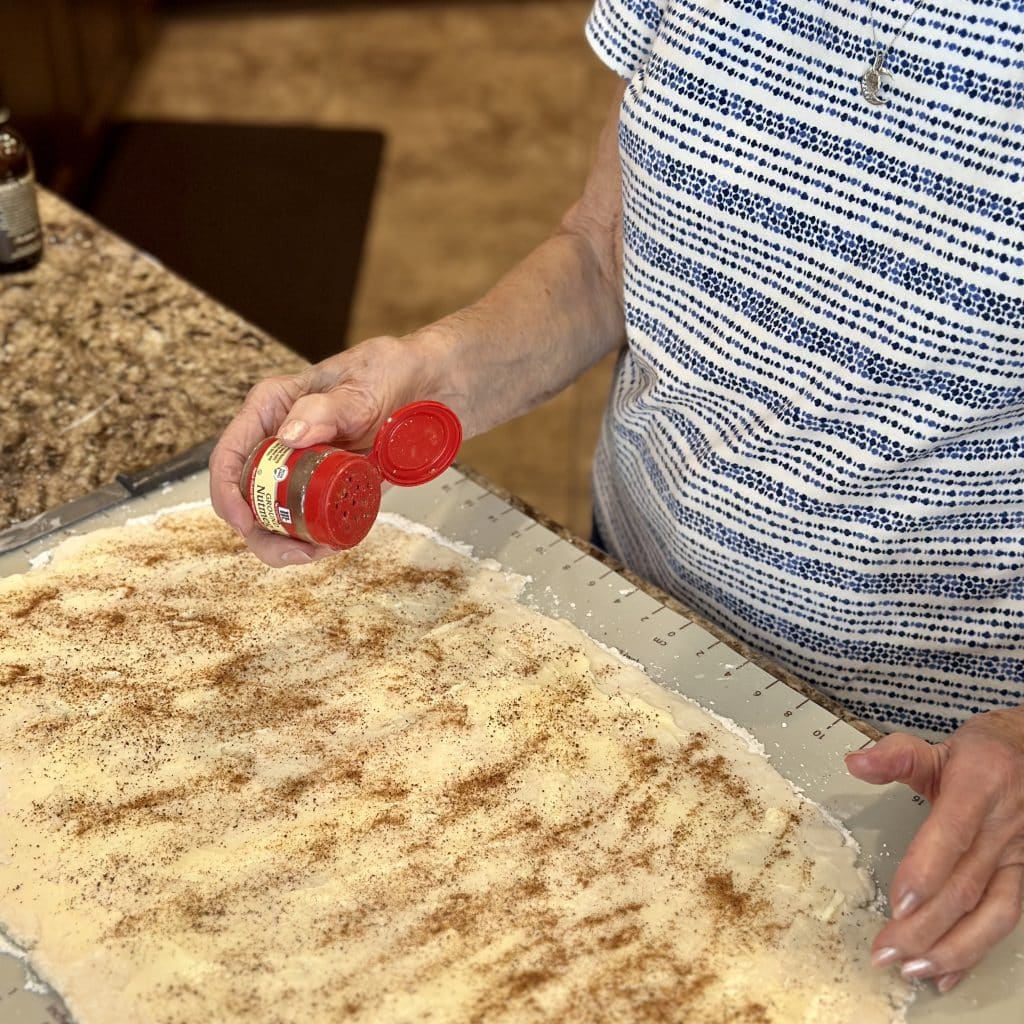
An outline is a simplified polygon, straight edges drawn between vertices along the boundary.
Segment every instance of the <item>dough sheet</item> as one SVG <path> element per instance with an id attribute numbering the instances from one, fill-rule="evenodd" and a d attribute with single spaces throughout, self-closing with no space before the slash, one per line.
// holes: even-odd
<path id="1" fill-rule="evenodd" d="M 518 601 L 521 579 L 426 538 L 381 523 L 358 548 L 314 565 L 272 571 L 258 563 L 207 509 L 73 539 L 43 569 L 0 581 L 0 924 L 65 1000 L 78 1024 L 386 1022 L 683 1021 L 693 1024 L 871 1024 L 899 1020 L 909 992 L 902 980 L 868 966 L 869 943 L 882 922 L 872 885 L 847 838 L 743 740 L 689 702 L 671 695 L 567 623 L 542 616 Z"/>

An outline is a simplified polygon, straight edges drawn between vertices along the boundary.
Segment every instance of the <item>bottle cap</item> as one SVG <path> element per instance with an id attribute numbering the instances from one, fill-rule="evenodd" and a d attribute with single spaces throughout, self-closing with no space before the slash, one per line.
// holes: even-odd
<path id="1" fill-rule="evenodd" d="M 456 414 L 448 407 L 435 401 L 418 401 L 405 406 L 395 412 L 382 426 L 375 439 L 370 459 L 387 481 L 402 486 L 412 486 L 426 483 L 440 475 L 454 460 L 462 441 L 462 426 Z"/>

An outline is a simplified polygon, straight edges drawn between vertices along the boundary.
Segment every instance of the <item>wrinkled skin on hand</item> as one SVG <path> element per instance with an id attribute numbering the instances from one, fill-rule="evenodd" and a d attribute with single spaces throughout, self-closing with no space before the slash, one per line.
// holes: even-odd
<path id="1" fill-rule="evenodd" d="M 905 977 L 933 980 L 940 992 L 950 991 L 993 945 L 1012 932 L 1020 919 L 1024 870 L 1024 707 L 983 713 L 966 722 L 946 741 L 934 744 L 901 732 L 886 737 L 871 749 L 846 756 L 851 774 L 869 783 L 903 782 L 931 804 L 929 815 L 913 840 L 894 877 L 890 894 L 892 918 L 873 943 L 872 959 L 877 967 L 899 964 Z"/>
<path id="2" fill-rule="evenodd" d="M 214 511 L 241 535 L 254 553 L 269 565 L 299 564 L 330 555 L 334 550 L 263 530 L 257 524 L 238 484 L 249 452 L 263 439 L 276 434 L 296 448 L 327 442 L 352 451 L 368 451 L 380 426 L 398 407 L 428 395 L 419 393 L 426 383 L 410 347 L 391 337 L 374 338 L 291 376 L 271 377 L 253 387 L 235 418 L 225 430 L 210 458 L 210 489 Z"/>

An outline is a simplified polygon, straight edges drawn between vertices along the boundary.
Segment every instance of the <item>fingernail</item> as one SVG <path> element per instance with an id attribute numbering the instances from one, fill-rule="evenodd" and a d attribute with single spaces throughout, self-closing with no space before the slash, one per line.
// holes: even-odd
<path id="1" fill-rule="evenodd" d="M 936 980 L 936 988 L 940 994 L 945 994 L 957 985 L 963 976 L 960 972 L 954 972 L 942 976 Z"/>
<path id="2" fill-rule="evenodd" d="M 312 561 L 312 557 L 306 552 L 299 550 L 293 549 L 284 552 L 281 556 L 281 562 L 286 565 L 305 564 Z"/>
<path id="3" fill-rule="evenodd" d="M 873 966 L 881 968 L 889 965 L 896 961 L 899 957 L 899 952 L 896 948 L 890 947 L 885 947 L 872 954 L 871 961 Z"/>
<path id="4" fill-rule="evenodd" d="M 935 966 L 931 961 L 924 959 L 916 959 L 904 963 L 901 969 L 901 975 L 907 979 L 924 977 L 935 972 Z"/>
<path id="5" fill-rule="evenodd" d="M 893 920 L 901 920 L 910 914 L 919 905 L 919 898 L 916 893 L 908 892 L 894 905 L 892 916 Z"/>
<path id="6" fill-rule="evenodd" d="M 308 424 L 300 420 L 293 420 L 283 425 L 277 435 L 280 439 L 289 443 L 295 443 L 305 434 L 308 429 Z"/>

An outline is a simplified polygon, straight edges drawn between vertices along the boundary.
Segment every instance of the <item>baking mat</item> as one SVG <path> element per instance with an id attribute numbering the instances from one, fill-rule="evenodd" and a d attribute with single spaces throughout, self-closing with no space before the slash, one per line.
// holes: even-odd
<path id="1" fill-rule="evenodd" d="M 845 823 L 862 847 L 864 859 L 881 885 L 887 887 L 901 854 L 927 812 L 921 800 L 902 786 L 870 787 L 847 775 L 841 756 L 870 742 L 863 733 L 805 694 L 746 658 L 739 650 L 665 604 L 531 516 L 454 468 L 427 485 L 410 489 L 390 488 L 381 507 L 433 528 L 453 540 L 470 544 L 478 556 L 495 558 L 509 569 L 531 577 L 524 598 L 544 613 L 569 620 L 600 642 L 641 663 L 653 679 L 745 727 L 758 739 L 779 771 Z M 941 998 L 924 986 L 908 1015 L 908 1021 L 929 1024 L 964 1021 L 974 1024 L 1007 1024 L 1024 1019 L 1024 927 L 1019 927 L 951 994 Z M 0 576 L 28 570 L 32 558 L 71 534 L 124 523 L 127 519 L 208 496 L 208 478 L 205 472 L 188 477 L 0 557 Z M 51 1024 L 70 1021 L 55 995 L 25 991 L 23 966 L 0 952 L 0 1024 Z"/>

